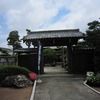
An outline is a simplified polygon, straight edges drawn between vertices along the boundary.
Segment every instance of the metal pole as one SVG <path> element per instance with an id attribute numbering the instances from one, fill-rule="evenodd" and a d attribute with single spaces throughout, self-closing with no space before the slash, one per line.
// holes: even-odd
<path id="1" fill-rule="evenodd" d="M 40 66 L 41 62 L 41 43 L 42 42 L 38 41 L 38 78 L 37 82 L 40 83 L 42 83 L 42 80 L 41 82 L 39 75 L 40 77 L 40 68 L 41 64 Z"/>
<path id="2" fill-rule="evenodd" d="M 41 44 L 39 40 L 38 43 L 38 73 L 40 76 L 40 69 L 41 57 Z"/>

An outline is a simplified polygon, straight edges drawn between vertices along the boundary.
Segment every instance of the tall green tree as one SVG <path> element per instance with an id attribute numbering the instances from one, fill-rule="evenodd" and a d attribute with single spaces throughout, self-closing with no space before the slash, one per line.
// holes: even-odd
<path id="1" fill-rule="evenodd" d="M 89 22 L 88 24 L 88 28 L 87 32 L 86 30 L 87 36 L 86 40 L 89 46 L 96 47 L 100 46 L 100 22 L 98 21 L 91 21 L 93 22 Z"/>
<path id="2" fill-rule="evenodd" d="M 15 31 L 11 31 L 9 34 L 8 38 L 7 39 L 8 45 L 11 45 L 13 48 L 13 53 L 14 51 L 14 50 L 18 48 L 22 48 L 21 44 L 19 43 L 21 42 L 19 38 L 20 37 L 18 33 L 18 31 L 14 30 Z"/>
<path id="3" fill-rule="evenodd" d="M 100 71 L 100 22 L 98 21 L 93 21 L 89 23 L 88 22 L 88 27 L 89 25 L 87 32 L 86 30 L 87 36 L 86 41 L 89 46 L 91 47 L 95 47 L 94 54 L 94 60 L 95 70 L 96 72 Z"/>
<path id="4" fill-rule="evenodd" d="M 23 41 L 28 47 L 29 49 L 32 43 L 31 41 Z M 31 30 L 27 29 L 26 28 L 27 33 L 28 34 L 26 35 L 31 34 Z"/>

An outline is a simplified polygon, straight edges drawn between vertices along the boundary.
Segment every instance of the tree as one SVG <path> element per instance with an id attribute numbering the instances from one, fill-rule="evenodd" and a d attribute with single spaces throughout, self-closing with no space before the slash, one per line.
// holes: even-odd
<path id="1" fill-rule="evenodd" d="M 19 43 L 21 42 L 19 38 L 20 37 L 18 33 L 18 31 L 14 30 L 15 31 L 11 31 L 9 34 L 8 38 L 7 39 L 8 45 L 11 45 L 13 48 L 13 52 L 14 54 L 14 50 L 18 48 L 22 48 L 21 44 Z"/>
<path id="2" fill-rule="evenodd" d="M 24 41 L 25 43 L 28 47 L 29 49 L 31 45 L 31 41 Z M 27 35 L 31 33 L 31 30 L 27 29 L 26 28 L 27 34 Z"/>
<path id="3" fill-rule="evenodd" d="M 52 65 L 54 64 L 55 66 L 56 57 L 56 53 L 55 49 L 48 48 L 44 48 L 46 49 L 43 49 L 44 61 L 44 63 L 48 63 Z"/>
<path id="4" fill-rule="evenodd" d="M 89 25 L 87 32 L 86 30 L 87 36 L 86 40 L 89 46 L 96 47 L 100 46 L 100 22 L 98 21 L 95 21 L 88 23 L 88 27 Z"/>
<path id="5" fill-rule="evenodd" d="M 94 47 L 95 48 L 94 53 L 94 60 L 95 70 L 96 72 L 100 71 L 100 22 L 98 21 L 93 21 L 89 23 L 88 22 L 88 27 L 89 25 L 87 32 L 86 30 L 87 35 L 86 40 L 87 44 L 91 47 Z"/>

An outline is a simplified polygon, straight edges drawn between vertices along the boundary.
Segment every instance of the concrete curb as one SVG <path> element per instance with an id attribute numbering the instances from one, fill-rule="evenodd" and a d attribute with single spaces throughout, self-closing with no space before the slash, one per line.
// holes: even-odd
<path id="1" fill-rule="evenodd" d="M 100 92 L 98 91 L 86 84 L 87 83 L 87 79 L 83 84 L 88 87 L 88 88 L 92 90 L 100 95 Z"/>
<path id="2" fill-rule="evenodd" d="M 35 79 L 34 83 L 31 95 L 30 100 L 34 100 L 35 91 L 36 87 L 36 81 Z"/>
<path id="3" fill-rule="evenodd" d="M 41 77 L 67 77 L 65 76 L 70 77 L 74 75 L 72 74 L 68 74 L 70 75 L 66 74 L 46 74 L 48 75 L 45 74 L 43 75 L 38 76 Z"/>

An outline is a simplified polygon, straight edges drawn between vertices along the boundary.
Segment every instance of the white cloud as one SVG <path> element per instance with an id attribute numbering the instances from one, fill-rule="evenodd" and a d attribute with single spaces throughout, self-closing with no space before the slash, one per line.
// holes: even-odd
<path id="1" fill-rule="evenodd" d="M 83 31 L 84 33 L 88 26 L 87 25 L 88 22 L 95 20 L 99 20 L 100 14 L 100 0 L 64 0 L 1 0 L 0 3 L 0 11 L 2 11 L 6 13 L 7 17 L 7 21 L 8 29 L 12 31 L 13 30 L 18 30 L 21 37 L 21 38 L 26 35 L 26 29 L 37 30 L 39 30 L 48 29 L 46 30 L 53 29 L 78 28 L 82 31 Z M 71 12 L 61 17 L 61 19 L 54 23 L 50 23 L 51 20 L 57 15 L 59 11 L 62 7 L 63 7 L 69 10 Z M 1 33 L 1 37 L 3 38 Z"/>
<path id="2" fill-rule="evenodd" d="M 78 28 L 84 32 L 85 32 L 88 26 L 87 27 L 87 23 L 94 20 L 98 20 L 100 15 L 100 5 L 99 7 L 100 1 L 98 0 L 95 1 L 91 0 L 87 0 L 89 1 L 83 0 L 84 1 L 79 0 L 75 1 L 75 0 L 73 2 L 68 5 L 70 6 L 64 6 L 71 11 L 70 12 L 69 14 L 65 16 L 60 20 L 56 23 L 52 25 L 48 25 L 50 26 L 46 28 L 51 29 L 59 29 L 68 28 L 66 29 L 71 28 Z"/>
<path id="3" fill-rule="evenodd" d="M 25 5 L 23 4 L 27 2 L 27 0 L 0 0 L 0 11 L 3 12 L 1 11 L 5 12 L 6 10 L 6 12 L 10 10 L 11 9 L 19 9 L 23 6 Z"/>
<path id="4" fill-rule="evenodd" d="M 0 42 L 0 47 L 5 47 L 9 48 L 9 46 L 8 46 L 6 41 L 2 41 L 4 42 Z"/>
<path id="5" fill-rule="evenodd" d="M 100 0 L 81 0 L 47 0 L 24 0 L 26 1 L 20 0 L 10 0 L 10 2 L 8 3 L 9 0 L 6 0 L 6 4 L 4 1 L 2 3 L 4 7 L 4 3 L 6 7 L 7 10 L 7 6 L 9 8 L 7 12 L 8 23 L 7 21 L 7 23 L 10 30 L 14 30 L 15 29 L 20 31 L 24 30 L 28 28 L 32 30 L 39 29 L 38 27 L 42 25 L 44 29 L 45 28 L 49 28 L 48 29 L 53 27 L 53 29 L 58 27 L 59 28 L 77 28 L 77 27 L 82 29 L 82 27 L 84 31 L 86 27 L 86 25 L 88 22 L 99 18 L 99 12 L 100 6 L 99 8 Z M 70 10 L 70 13 L 62 18 L 62 19 L 52 25 L 53 24 L 48 25 L 48 20 L 52 19 L 58 12 L 61 7 L 65 7 Z M 2 5 L 1 7 L 3 8 Z"/>
<path id="6" fill-rule="evenodd" d="M 7 47 L 7 40 L 6 42 L 7 35 L 5 33 L 4 35 L 2 31 L 1 30 L 1 26 L 0 29 L 0 47 Z"/>
<path id="7" fill-rule="evenodd" d="M 7 35 L 2 33 L 1 32 L 0 30 L 0 39 L 4 39 L 7 38 Z"/>
<path id="8" fill-rule="evenodd" d="M 16 28 L 20 29 L 24 29 L 29 28 L 33 29 L 44 23 L 44 22 L 48 20 L 54 16 L 55 16 L 58 10 L 58 9 L 57 7 L 53 7 L 50 9 L 51 8 L 47 9 L 46 9 L 45 5 L 49 5 L 47 0 L 36 0 L 38 1 L 34 0 L 29 0 L 29 2 L 23 5 L 25 6 L 20 9 L 16 9 L 18 10 L 13 9 L 9 10 L 7 14 L 8 18 L 8 25 L 10 29 Z"/>
<path id="9" fill-rule="evenodd" d="M 7 38 L 7 34 L 4 34 L 2 31 L 2 27 L 0 25 L 0 40 L 3 39 Z"/>

